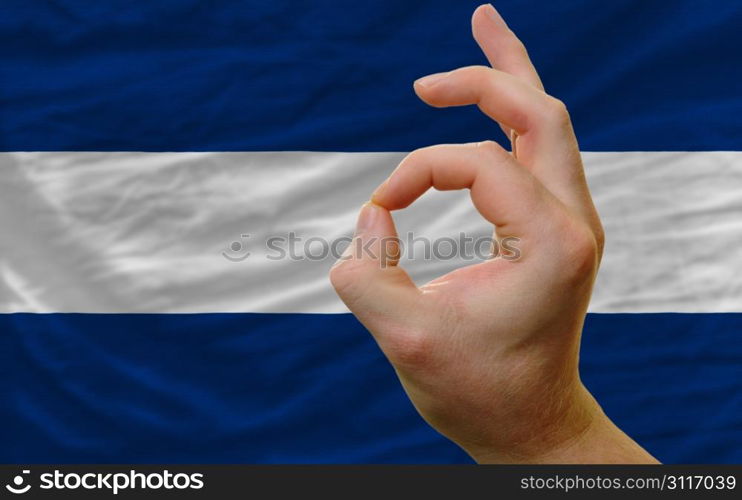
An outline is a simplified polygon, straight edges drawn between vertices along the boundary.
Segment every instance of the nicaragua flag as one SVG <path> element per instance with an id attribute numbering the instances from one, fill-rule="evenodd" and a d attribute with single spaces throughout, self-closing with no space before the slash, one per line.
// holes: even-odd
<path id="1" fill-rule="evenodd" d="M 144 2 L 61 0 L 38 2 L 5 0 L 0 8 L 0 384 L 0 462 L 206 463 L 211 462 L 460 463 L 471 459 L 428 427 L 416 413 L 371 337 L 346 310 L 329 285 L 327 245 L 350 235 L 358 208 L 407 152 L 426 145 L 502 138 L 498 127 L 473 108 L 433 110 L 415 98 L 410 84 L 419 76 L 485 61 L 469 34 L 469 18 L 477 3 L 465 1 L 290 2 L 163 0 Z M 711 9 L 691 0 L 669 2 L 501 0 L 496 5 L 527 46 L 549 92 L 568 103 L 583 151 L 587 176 L 609 240 L 583 336 L 582 376 L 610 417 L 651 453 L 665 462 L 742 462 L 742 77 L 742 13 L 736 0 L 717 0 Z M 464 193 L 431 193 L 397 217 L 399 230 L 431 239 L 490 233 Z M 462 264 L 461 259 L 432 258 L 403 263 L 420 283 Z"/>

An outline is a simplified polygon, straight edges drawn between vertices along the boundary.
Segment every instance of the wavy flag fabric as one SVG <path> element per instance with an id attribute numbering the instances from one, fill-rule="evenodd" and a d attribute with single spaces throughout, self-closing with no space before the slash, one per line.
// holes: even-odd
<path id="1" fill-rule="evenodd" d="M 473 108 L 434 110 L 415 99 L 410 83 L 424 74 L 485 62 L 468 32 L 473 2 L 416 1 L 338 2 L 288 2 L 159 0 L 145 3 L 54 0 L 43 3 L 10 0 L 0 6 L 0 370 L 0 461 L 10 463 L 58 462 L 75 463 L 467 463 L 471 459 L 420 420 L 370 336 L 335 296 L 326 277 L 339 243 L 349 236 L 358 207 L 407 152 L 424 145 L 501 138 L 498 128 Z M 582 373 L 586 383 L 616 423 L 661 460 L 673 463 L 730 463 L 742 461 L 742 98 L 739 85 L 742 11 L 734 0 L 722 0 L 707 9 L 697 2 L 588 1 L 501 0 L 496 6 L 525 42 L 549 92 L 567 102 L 583 151 L 588 178 L 607 231 L 606 253 L 583 336 Z M 403 261 L 419 283 L 470 261 L 469 257 L 444 255 L 462 234 L 478 238 L 490 233 L 463 193 L 431 193 L 396 217 L 400 233 L 444 243 L 429 259 L 417 253 Z"/>

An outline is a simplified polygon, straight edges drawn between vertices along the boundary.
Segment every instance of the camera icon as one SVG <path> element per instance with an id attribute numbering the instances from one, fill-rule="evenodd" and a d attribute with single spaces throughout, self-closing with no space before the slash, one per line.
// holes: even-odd
<path id="1" fill-rule="evenodd" d="M 13 479 L 12 484 L 6 484 L 6 489 L 14 494 L 23 494 L 27 492 L 31 489 L 31 485 L 27 484 L 23 486 L 25 479 L 23 475 L 16 475 Z M 22 474 L 30 474 L 30 470 L 22 470 Z"/>
<path id="2" fill-rule="evenodd" d="M 245 240 L 249 238 L 251 234 L 240 234 L 240 241 L 234 241 L 231 243 L 226 251 L 222 251 L 222 256 L 226 259 L 232 262 L 239 262 L 243 261 L 250 256 L 250 252 L 246 250 L 247 246 Z"/>

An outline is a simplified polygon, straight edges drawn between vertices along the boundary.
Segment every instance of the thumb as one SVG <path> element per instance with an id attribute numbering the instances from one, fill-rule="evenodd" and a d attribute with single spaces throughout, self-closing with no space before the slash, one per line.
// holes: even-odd
<path id="1" fill-rule="evenodd" d="M 397 265 L 399 257 L 399 242 L 391 215 L 387 209 L 370 202 L 363 206 L 359 215 L 355 234 L 344 254 L 330 271 L 330 279 L 335 290 L 346 305 L 367 328 L 377 337 L 377 341 L 382 342 L 379 337 L 390 325 L 399 326 L 408 322 L 420 292 L 405 271 Z"/>

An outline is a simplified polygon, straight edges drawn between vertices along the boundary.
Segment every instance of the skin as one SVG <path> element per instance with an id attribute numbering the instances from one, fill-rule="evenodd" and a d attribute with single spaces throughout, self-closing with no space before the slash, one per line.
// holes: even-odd
<path id="1" fill-rule="evenodd" d="M 473 13 L 473 35 L 492 66 L 464 67 L 417 80 L 413 86 L 420 99 L 434 107 L 475 105 L 499 124 L 512 141 L 512 154 L 493 141 L 456 145 L 439 145 L 412 151 L 376 191 L 360 213 L 353 244 L 330 272 L 331 282 L 346 305 L 370 331 L 396 371 L 410 399 L 424 419 L 481 463 L 656 463 L 655 459 L 613 424 L 580 380 L 578 365 L 581 332 L 604 245 L 603 230 L 586 183 L 578 146 L 565 105 L 546 93 L 524 47 L 491 5 L 482 5 Z M 518 260 L 494 259 L 459 269 L 418 288 L 398 264 L 394 246 L 387 243 L 397 235 L 390 212 L 405 208 L 431 187 L 441 190 L 469 189 L 475 208 L 494 226 L 495 238 L 517 237 L 521 256 Z M 370 252 L 357 251 L 365 244 Z"/>

